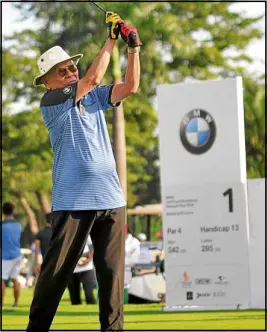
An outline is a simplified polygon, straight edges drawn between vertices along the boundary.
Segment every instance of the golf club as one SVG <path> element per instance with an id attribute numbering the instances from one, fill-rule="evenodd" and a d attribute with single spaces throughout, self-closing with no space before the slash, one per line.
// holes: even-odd
<path id="1" fill-rule="evenodd" d="M 106 14 L 108 12 L 106 11 L 95 2 L 91 1 L 89 1 L 102 11 Z"/>

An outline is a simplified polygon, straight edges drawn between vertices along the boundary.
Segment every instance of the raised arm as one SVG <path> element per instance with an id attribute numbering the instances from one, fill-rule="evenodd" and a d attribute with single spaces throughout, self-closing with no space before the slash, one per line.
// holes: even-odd
<path id="1" fill-rule="evenodd" d="M 137 92 L 139 87 L 140 79 L 140 62 L 139 55 L 141 42 L 136 28 L 124 22 L 121 25 L 121 35 L 123 39 L 128 46 L 128 63 L 126 71 L 125 82 L 115 84 L 112 91 L 111 99 L 111 103 L 115 104 L 128 96 Z"/>
<path id="2" fill-rule="evenodd" d="M 102 79 L 105 74 L 109 64 L 114 46 L 116 41 L 112 39 L 108 39 L 105 44 L 100 53 L 87 71 L 84 77 L 80 80 L 79 79 L 76 96 L 76 101 L 80 100 L 80 99 L 101 82 Z"/>
<path id="3" fill-rule="evenodd" d="M 94 61 L 83 78 L 78 82 L 78 86 L 76 96 L 76 101 L 80 100 L 84 96 L 97 85 L 99 85 L 102 79 L 105 74 L 109 64 L 112 54 L 115 43 L 118 38 L 120 30 L 120 23 L 123 22 L 118 14 L 111 12 L 106 12 L 106 19 L 107 33 L 109 38 L 106 42 L 100 53 Z"/>

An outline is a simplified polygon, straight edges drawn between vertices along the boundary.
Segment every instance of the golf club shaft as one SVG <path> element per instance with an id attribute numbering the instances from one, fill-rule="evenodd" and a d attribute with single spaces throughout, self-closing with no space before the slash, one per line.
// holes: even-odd
<path id="1" fill-rule="evenodd" d="M 106 11 L 95 2 L 91 1 L 90 2 L 92 3 L 98 8 L 106 14 Z"/>

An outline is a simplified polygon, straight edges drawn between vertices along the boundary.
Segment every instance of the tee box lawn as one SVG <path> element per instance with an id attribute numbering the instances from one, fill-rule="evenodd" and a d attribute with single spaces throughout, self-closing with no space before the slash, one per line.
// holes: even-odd
<path id="1" fill-rule="evenodd" d="M 154 331 L 175 330 L 173 331 L 182 330 L 224 330 L 228 331 L 235 330 L 245 331 L 254 330 L 260 330 L 265 331 L 265 310 L 229 311 L 184 312 L 162 312 L 163 304 L 153 304 L 145 305 L 141 304 L 135 305 L 128 304 L 124 306 L 125 314 L 125 321 L 124 328 L 129 331 L 136 330 L 143 331 L 150 330 Z M 66 291 L 63 296 L 51 328 L 52 330 L 71 331 L 81 330 L 82 331 L 90 330 L 99 331 L 98 312 L 98 305 L 87 305 L 71 306 L 68 292 Z M 19 308 L 11 309 L 13 302 L 12 289 L 8 288 L 6 290 L 4 307 L 2 310 L 2 331 L 8 331 L 25 330 L 28 320 L 30 305 L 33 293 L 33 289 L 22 289 L 21 292 Z"/>

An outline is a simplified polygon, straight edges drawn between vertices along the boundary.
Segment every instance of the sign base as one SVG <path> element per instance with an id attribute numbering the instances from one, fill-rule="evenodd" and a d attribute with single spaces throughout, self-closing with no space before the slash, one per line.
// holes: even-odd
<path id="1" fill-rule="evenodd" d="M 195 305 L 190 306 L 182 305 L 169 306 L 167 305 L 162 308 L 162 311 L 166 312 L 179 311 L 219 311 L 221 312 L 225 310 L 226 311 L 231 310 L 235 311 L 236 310 L 249 310 L 250 308 L 249 306 L 241 305 L 242 304 L 239 304 L 235 305 L 220 305 L 200 306 Z"/>

